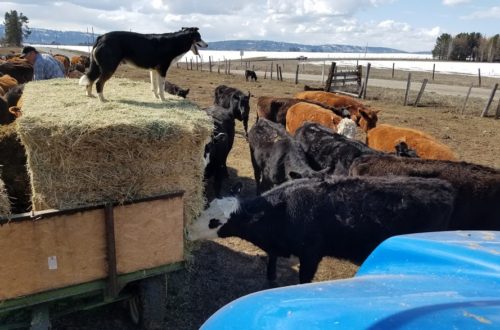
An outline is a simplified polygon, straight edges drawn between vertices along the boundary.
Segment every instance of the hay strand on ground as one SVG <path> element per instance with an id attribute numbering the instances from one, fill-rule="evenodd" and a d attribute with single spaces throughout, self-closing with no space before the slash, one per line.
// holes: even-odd
<path id="1" fill-rule="evenodd" d="M 6 189 L 5 188 L 4 183 L 0 178 L 0 217 L 5 217 L 9 215 L 10 215 L 10 204 Z M 1 166 L 0 168 L 0 174 L 1 172 Z"/>
<path id="2" fill-rule="evenodd" d="M 212 134 L 213 124 L 210 118 L 194 104 L 187 100 L 172 96 L 163 103 L 153 97 L 149 84 L 125 79 L 112 78 L 107 82 L 104 92 L 109 102 L 101 103 L 95 98 L 87 98 L 83 89 L 74 80 L 58 79 L 28 83 L 24 92 L 23 116 L 17 121 L 18 132 L 26 150 L 29 175 L 31 179 L 33 209 L 38 210 L 50 208 L 64 209 L 86 204 L 93 204 L 116 200 L 121 201 L 180 190 L 185 190 L 185 215 L 188 222 L 203 209 L 203 158 L 204 146 Z"/>

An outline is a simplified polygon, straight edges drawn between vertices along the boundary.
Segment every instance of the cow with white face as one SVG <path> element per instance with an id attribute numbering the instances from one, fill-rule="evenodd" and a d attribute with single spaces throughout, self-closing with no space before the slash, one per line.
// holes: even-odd
<path id="1" fill-rule="evenodd" d="M 333 177 L 329 180 L 315 179 L 299 179 L 287 182 L 257 197 L 243 200 L 235 197 L 227 197 L 212 201 L 209 206 L 188 229 L 188 238 L 192 240 L 236 236 L 248 241 L 265 251 L 268 255 L 267 278 L 272 281 L 276 279 L 276 265 L 277 257 L 298 256 L 300 263 L 299 279 L 301 283 L 311 282 L 323 256 L 331 256 L 362 262 L 377 245 L 390 236 L 417 232 L 443 230 L 447 229 L 453 205 L 455 191 L 443 180 L 405 177 Z"/>

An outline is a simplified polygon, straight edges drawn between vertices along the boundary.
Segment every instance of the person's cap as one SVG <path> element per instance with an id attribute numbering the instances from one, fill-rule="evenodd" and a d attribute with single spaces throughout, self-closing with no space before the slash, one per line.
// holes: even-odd
<path id="1" fill-rule="evenodd" d="M 20 55 L 21 58 L 23 58 L 29 53 L 33 51 L 37 52 L 36 51 L 36 49 L 34 47 L 30 46 L 25 46 L 22 50 L 21 54 Z"/>

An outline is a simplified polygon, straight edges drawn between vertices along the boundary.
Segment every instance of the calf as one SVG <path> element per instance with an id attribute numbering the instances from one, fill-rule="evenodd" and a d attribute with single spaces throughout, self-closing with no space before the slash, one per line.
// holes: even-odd
<path id="1" fill-rule="evenodd" d="M 173 83 L 166 81 L 165 80 L 164 87 L 165 91 L 170 94 L 179 96 L 183 98 L 186 98 L 187 94 L 189 93 L 190 89 L 183 89 L 177 85 Z"/>
<path id="2" fill-rule="evenodd" d="M 18 102 L 22 95 L 23 89 L 23 85 L 19 85 L 10 89 L 4 96 L 0 97 L 0 125 L 7 125 L 13 122 L 22 115 L 21 109 L 17 106 Z"/>
<path id="3" fill-rule="evenodd" d="M 192 240 L 236 236 L 249 241 L 265 251 L 268 255 L 267 277 L 270 281 L 276 278 L 276 257 L 298 256 L 300 263 L 299 278 L 301 283 L 311 282 L 323 255 L 349 259 L 357 263 L 361 263 L 377 245 L 391 236 L 411 233 L 443 230 L 447 228 L 453 205 L 454 191 L 448 183 L 443 180 L 402 177 L 372 178 L 334 177 L 328 180 L 312 179 L 294 180 L 273 189 L 262 195 L 251 199 L 241 200 L 235 197 L 228 197 L 212 201 L 210 205 L 188 229 L 188 238 Z"/>
<path id="4" fill-rule="evenodd" d="M 260 119 L 251 129 L 249 133 L 249 144 L 257 191 L 257 195 L 269 189 L 286 181 L 299 178 L 312 177 L 324 177 L 324 173 L 313 170 L 309 165 L 304 151 L 297 141 L 290 136 L 281 125 L 272 122 L 265 119 Z"/>
<path id="5" fill-rule="evenodd" d="M 337 131 L 337 125 L 341 122 L 342 118 L 331 111 L 314 104 L 303 102 L 299 102 L 289 108 L 286 115 L 286 129 L 290 134 L 294 135 L 296 130 L 308 121 L 317 123 L 334 131 Z"/>
<path id="6" fill-rule="evenodd" d="M 249 70 L 245 70 L 245 77 L 247 82 L 250 78 L 252 80 L 250 81 L 255 81 L 256 83 L 257 79 L 257 76 L 255 72 L 256 71 Z"/>
<path id="7" fill-rule="evenodd" d="M 248 137 L 248 121 L 250 110 L 249 99 L 250 101 L 250 91 L 247 95 L 238 89 L 224 85 L 220 85 L 215 88 L 214 95 L 214 104 L 232 110 L 235 118 L 243 122 L 244 129 L 245 133 L 245 137 Z"/>
<path id="8" fill-rule="evenodd" d="M 257 101 L 257 120 L 260 118 L 264 118 L 273 122 L 278 123 L 284 126 L 286 125 L 286 115 L 289 108 L 295 104 L 302 101 L 297 99 L 291 98 L 278 98 L 267 96 L 260 96 Z"/>
<path id="9" fill-rule="evenodd" d="M 316 123 L 306 123 L 296 131 L 295 138 L 300 144 L 307 155 L 309 161 L 313 169 L 320 170 L 326 170 L 331 174 L 341 174 L 346 175 L 349 168 L 354 159 L 364 154 L 381 154 L 380 152 L 372 149 L 361 142 L 335 133 L 331 130 Z"/>
<path id="10" fill-rule="evenodd" d="M 366 132 L 370 129 L 376 126 L 378 119 L 378 114 L 379 110 L 374 110 L 369 108 L 359 101 L 351 97 L 334 93 L 321 91 L 305 91 L 297 93 L 294 97 L 300 99 L 318 102 L 326 106 L 340 108 L 346 108 L 350 113 L 352 120 Z"/>
<path id="11" fill-rule="evenodd" d="M 201 38 L 198 28 L 184 28 L 176 33 L 152 34 L 145 34 L 123 31 L 115 31 L 107 33 L 98 37 L 93 47 L 89 71 L 81 78 L 79 83 L 86 86 L 87 96 L 92 96 L 92 85 L 97 79 L 96 88 L 100 101 L 104 102 L 103 89 L 105 83 L 113 74 L 118 66 L 123 60 L 141 68 L 150 69 L 151 86 L 155 97 L 164 101 L 164 83 L 167 71 L 172 62 L 174 63 L 190 50 L 196 55 L 199 55 L 198 48 L 208 46 Z"/>
<path id="12" fill-rule="evenodd" d="M 214 119 L 214 130 L 213 137 L 206 149 L 206 152 L 208 157 L 207 164 L 205 168 L 205 178 L 207 179 L 213 177 L 214 179 L 214 191 L 216 196 L 220 197 L 222 182 L 223 178 L 228 176 L 227 164 L 226 164 L 228 155 L 232 148 L 234 142 L 235 130 L 235 121 L 233 112 L 229 109 L 214 105 L 204 110 Z"/>
<path id="13" fill-rule="evenodd" d="M 12 88 L 18 85 L 18 83 L 16 79 L 7 74 L 1 74 L 0 72 L 0 90 L 4 92 L 0 94 L 0 96 L 1 96 L 5 94 L 7 92 Z"/>
<path id="14" fill-rule="evenodd" d="M 438 178 L 449 182 L 455 189 L 457 193 L 453 215 L 449 230 L 500 230 L 500 170 L 470 163 L 389 156 L 390 155 L 366 155 L 354 160 L 349 170 L 349 175 L 360 176 L 385 176 L 392 175 L 431 178 Z"/>
<path id="15" fill-rule="evenodd" d="M 62 70 L 65 76 L 68 76 L 68 74 L 70 70 L 70 65 L 71 63 L 69 57 L 65 55 L 61 54 L 55 54 L 53 57 L 60 63 L 61 67 Z"/>
<path id="16" fill-rule="evenodd" d="M 367 145 L 374 149 L 387 152 L 390 152 L 394 150 L 394 146 L 401 141 L 403 141 L 421 157 L 419 158 L 447 160 L 458 160 L 457 155 L 447 146 L 439 141 L 431 135 L 415 129 L 394 126 L 386 124 L 383 124 L 369 130 L 366 137 L 366 141 Z"/>
<path id="17" fill-rule="evenodd" d="M 7 74 L 13 78 L 17 80 L 18 84 L 23 84 L 33 80 L 33 76 L 34 72 L 33 66 L 24 59 L 14 59 L 1 63 L 0 61 L 0 73 Z"/>

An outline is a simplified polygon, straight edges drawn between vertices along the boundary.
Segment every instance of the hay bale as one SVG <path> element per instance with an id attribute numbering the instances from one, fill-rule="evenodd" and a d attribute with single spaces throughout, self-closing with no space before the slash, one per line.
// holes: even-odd
<path id="1" fill-rule="evenodd" d="M 12 124 L 0 126 L 0 155 L 8 155 L 0 158 L 1 173 L 0 178 L 4 182 L 5 188 L 10 199 L 11 205 L 11 212 L 15 214 L 27 212 L 31 210 L 31 200 L 30 183 L 26 167 L 26 156 L 24 147 L 19 139 L 14 121 Z"/>
<path id="2" fill-rule="evenodd" d="M 203 190 L 203 157 L 204 147 L 212 133 L 213 125 L 212 120 L 189 101 L 173 96 L 163 103 L 154 99 L 149 84 L 125 79 L 113 78 L 106 83 L 105 95 L 110 102 L 102 103 L 95 99 L 86 97 L 83 89 L 74 80 L 60 79 L 31 82 L 27 84 L 24 93 L 23 115 L 17 122 L 17 130 L 26 149 L 29 176 L 31 180 L 33 210 L 40 210 L 50 208 L 65 209 L 87 204 L 94 204 L 115 200 L 121 201 L 180 190 L 185 190 L 185 215 L 188 222 L 201 211 L 204 205 Z"/>
<path id="3" fill-rule="evenodd" d="M 11 214 L 9 213 L 11 212 L 10 208 L 10 204 L 6 189 L 5 188 L 4 183 L 0 178 L 0 217 L 6 217 Z M 1 171 L 1 166 L 0 168 L 0 173 Z"/>

